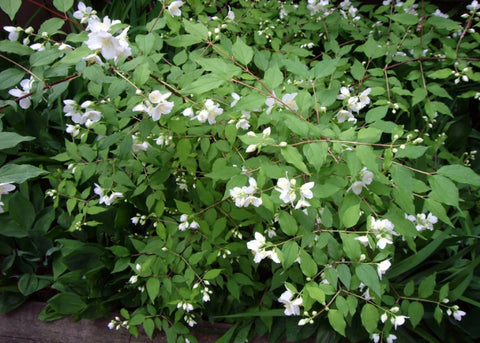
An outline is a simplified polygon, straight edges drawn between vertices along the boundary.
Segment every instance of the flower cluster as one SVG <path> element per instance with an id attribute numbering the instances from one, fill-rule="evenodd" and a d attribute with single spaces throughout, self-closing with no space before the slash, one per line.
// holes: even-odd
<path id="1" fill-rule="evenodd" d="M 358 195 L 361 194 L 363 187 L 367 188 L 367 185 L 370 185 L 373 181 L 374 174 L 365 167 L 360 171 L 359 178 L 360 176 L 360 181 L 358 181 L 354 182 L 351 186 L 347 191 L 348 193 L 351 189 L 353 193 Z"/>
<path id="2" fill-rule="evenodd" d="M 428 216 L 423 213 L 420 213 L 415 216 L 411 215 L 405 214 L 405 218 L 414 223 L 417 230 L 417 231 L 422 232 L 420 231 L 428 230 L 433 231 L 434 228 L 433 225 L 438 222 L 438 218 L 431 213 L 428 214 Z"/>
<path id="3" fill-rule="evenodd" d="M 115 64 L 117 63 L 120 58 L 131 56 L 131 51 L 128 41 L 127 34 L 129 27 L 125 28 L 121 33 L 116 36 L 112 35 L 115 31 L 111 32 L 113 25 L 120 24 L 120 20 L 110 20 L 106 15 L 102 21 L 95 15 L 90 15 L 88 19 L 88 24 L 86 30 L 89 31 L 88 35 L 88 39 L 85 43 L 89 49 L 96 51 L 100 51 L 102 55 L 105 59 L 113 59 Z"/>
<path id="4" fill-rule="evenodd" d="M 94 123 L 99 121 L 102 117 L 102 113 L 90 107 L 94 103 L 91 101 L 86 101 L 79 105 L 74 100 L 68 99 L 63 101 L 65 105 L 62 110 L 65 112 L 65 116 L 70 117 L 74 123 L 81 125 L 85 125 L 86 127 L 90 127 Z M 74 130 L 71 125 L 67 125 L 67 132 L 72 133 L 73 137 L 78 134 L 78 130 Z"/>
<path id="5" fill-rule="evenodd" d="M 96 11 L 91 8 L 93 7 L 87 6 L 82 2 L 80 1 L 77 6 L 78 10 L 73 13 L 73 17 L 79 20 L 82 24 L 88 22 L 89 18 L 96 17 Z"/>
<path id="6" fill-rule="evenodd" d="M 303 300 L 300 295 L 298 297 L 294 299 L 294 293 L 292 292 L 287 288 L 287 290 L 281 294 L 280 298 L 277 300 L 285 306 L 285 310 L 284 311 L 285 315 L 289 316 L 294 315 L 300 315 L 300 308 L 303 304 Z"/>
<path id="7" fill-rule="evenodd" d="M 275 94 L 275 92 L 273 92 L 273 97 L 267 97 L 265 103 L 267 106 L 266 114 L 271 114 L 272 111 L 275 106 L 279 106 L 281 108 L 286 107 L 294 111 L 298 111 L 298 106 L 295 101 L 295 97 L 297 96 L 297 93 L 286 94 L 282 97 L 281 101 L 278 100 Z"/>
<path id="8" fill-rule="evenodd" d="M 112 192 L 108 197 L 105 193 L 104 189 L 97 184 L 95 183 L 94 193 L 96 194 L 100 197 L 99 204 L 103 204 L 103 203 L 108 206 L 109 206 L 113 203 L 115 199 L 122 198 L 123 198 L 123 194 L 119 192 Z"/>
<path id="9" fill-rule="evenodd" d="M 150 143 L 141 140 L 138 134 L 136 134 L 131 136 L 132 138 L 133 143 L 132 144 L 132 151 L 135 153 L 142 151 L 147 151 L 150 146 L 151 146 Z"/>
<path id="10" fill-rule="evenodd" d="M 314 187 L 314 182 L 309 182 L 304 184 L 298 188 L 295 179 L 281 178 L 277 182 L 277 186 L 275 189 L 280 192 L 280 199 L 286 204 L 290 203 L 293 207 L 293 203 L 297 197 L 297 192 L 301 193 L 300 194 L 300 199 L 295 206 L 295 210 L 303 207 L 307 207 L 311 206 L 309 202 L 305 199 L 313 199 L 313 193 L 311 189 Z"/>
<path id="11" fill-rule="evenodd" d="M 199 224 L 195 221 L 193 219 L 190 223 L 188 220 L 189 220 L 187 215 L 186 214 L 182 214 L 180 217 L 180 224 L 178 225 L 178 229 L 181 231 L 185 231 L 187 228 L 192 229 L 197 229 L 199 228 Z"/>
<path id="12" fill-rule="evenodd" d="M 30 107 L 31 105 L 31 97 L 26 95 L 31 93 L 32 86 L 34 81 L 32 77 L 29 78 L 31 79 L 23 79 L 20 83 L 20 87 L 23 89 L 20 89 L 16 87 L 8 91 L 9 94 L 18 98 L 22 97 L 19 101 L 19 105 L 22 109 L 26 109 Z"/>
<path id="13" fill-rule="evenodd" d="M 390 309 L 389 313 L 385 312 L 381 315 L 381 319 L 382 323 L 386 322 L 389 316 L 390 316 L 390 322 L 394 325 L 395 331 L 397 328 L 397 326 L 400 326 L 404 324 L 406 319 L 410 318 L 408 317 L 403 315 L 399 315 L 395 314 L 400 311 L 400 307 L 395 306 Z"/>
<path id="14" fill-rule="evenodd" d="M 254 237 L 256 239 L 247 242 L 247 248 L 251 250 L 255 253 L 254 260 L 255 263 L 259 263 L 265 258 L 269 258 L 276 263 L 280 263 L 280 261 L 275 250 L 266 250 L 267 244 L 266 239 L 260 232 L 255 232 Z"/>
<path id="15" fill-rule="evenodd" d="M 399 236 L 394 230 L 394 226 L 392 222 L 387 219 L 380 219 L 376 220 L 375 218 L 371 218 L 371 222 L 369 228 L 369 233 L 372 233 L 377 241 L 376 246 L 380 249 L 385 249 L 387 244 L 393 244 L 393 236 Z M 361 236 L 355 239 L 359 241 L 366 246 L 369 245 L 369 239 L 367 235 Z M 387 268 L 386 267 L 385 272 Z"/>
<path id="16" fill-rule="evenodd" d="M 254 178 L 250 177 L 248 186 L 239 187 L 235 187 L 230 190 L 230 196 L 234 199 L 236 207 L 247 207 L 251 205 L 258 207 L 262 205 L 262 198 L 253 196 L 257 189 L 257 183 Z"/>
<path id="17" fill-rule="evenodd" d="M 223 110 L 218 103 L 214 103 L 212 99 L 207 99 L 204 104 L 204 108 L 198 112 L 195 117 L 193 109 L 189 107 L 182 112 L 183 115 L 191 118 L 191 120 L 197 119 L 200 123 L 204 123 L 208 121 L 211 125 L 216 123 L 216 117 L 222 114 Z"/>
<path id="18" fill-rule="evenodd" d="M 157 90 L 153 90 L 149 95 L 148 98 L 145 102 L 135 106 L 132 110 L 133 111 L 146 112 L 154 121 L 158 121 L 162 115 L 170 113 L 174 105 L 173 102 L 166 101 L 171 95 L 170 91 L 164 94 Z"/>
<path id="19" fill-rule="evenodd" d="M 347 108 L 347 110 L 341 109 L 336 115 L 337 120 L 340 124 L 345 121 L 351 121 L 355 123 L 357 120 L 354 116 L 352 112 L 360 113 L 358 112 L 365 107 L 370 103 L 370 98 L 367 96 L 371 93 L 371 88 L 365 89 L 361 94 L 357 96 L 351 94 L 351 89 L 347 87 L 341 87 L 340 93 L 337 97 L 338 100 L 344 100 L 345 105 Z"/>
<path id="20" fill-rule="evenodd" d="M 454 319 L 458 321 L 461 321 L 463 316 L 467 315 L 465 314 L 467 313 L 459 309 L 458 305 L 454 305 L 451 308 L 447 309 L 446 313 L 450 316 L 453 314 Z"/>

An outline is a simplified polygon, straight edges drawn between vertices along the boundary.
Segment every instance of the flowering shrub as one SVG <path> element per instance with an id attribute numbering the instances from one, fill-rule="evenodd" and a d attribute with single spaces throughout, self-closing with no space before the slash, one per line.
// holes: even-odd
<path id="1" fill-rule="evenodd" d="M 316 334 L 318 341 L 395 341 L 442 341 L 446 336 L 461 333 L 475 339 L 473 329 L 460 325 L 470 309 L 478 312 L 478 196 L 480 177 L 471 168 L 478 131 L 455 142 L 448 137 L 459 122 L 471 121 L 466 105 L 478 109 L 478 36 L 479 6 L 476 0 L 457 13 L 446 14 L 428 3 L 385 1 L 380 6 L 328 1 L 142 1 L 130 13 L 146 13 L 134 22 L 105 15 L 80 1 L 56 0 L 53 16 L 38 29 L 4 26 L 6 39 L 0 41 L 2 112 L 0 187 L 0 234 L 6 240 L 2 244 L 1 311 L 12 310 L 32 294 L 48 287 L 54 291 L 40 317 L 49 321 L 72 313 L 77 319 L 107 316 L 119 305 L 122 309 L 109 325 L 111 329 L 127 328 L 135 336 L 141 327 L 150 338 L 156 330 L 165 332 L 169 342 L 196 342 L 189 329 L 202 320 L 234 322 L 219 342 L 242 342 L 256 334 L 298 341 Z M 21 1 L 7 0 L 0 5 L 13 21 Z M 126 9 L 119 0 L 117 8 Z"/>

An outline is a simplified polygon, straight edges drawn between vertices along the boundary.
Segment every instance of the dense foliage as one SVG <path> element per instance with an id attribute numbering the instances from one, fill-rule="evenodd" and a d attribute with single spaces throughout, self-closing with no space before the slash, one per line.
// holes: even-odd
<path id="1" fill-rule="evenodd" d="M 122 317 L 112 318 L 109 328 L 126 328 L 136 336 L 141 328 L 151 338 L 155 331 L 164 331 L 169 342 L 196 342 L 189 328 L 201 321 L 233 323 L 219 342 L 243 342 L 254 335 L 268 335 L 273 343 L 283 338 L 294 341 L 314 336 L 318 342 L 362 341 L 403 342 L 473 342 L 480 334 L 474 318 L 479 315 L 479 176 L 475 171 L 475 149 L 479 144 L 478 115 L 480 48 L 478 1 L 446 14 L 427 2 L 385 0 L 378 6 L 327 0 L 291 1 L 117 1 L 97 7 L 71 0 L 53 0 L 51 17 L 38 28 L 5 26 L 0 48 L 0 195 L 1 313 L 14 309 L 33 295 L 47 296 L 48 302 L 40 317 L 47 321 L 73 314 L 76 319 L 106 317 L 119 308 Z M 21 0 L 2 0 L 0 7 L 14 22 Z"/>

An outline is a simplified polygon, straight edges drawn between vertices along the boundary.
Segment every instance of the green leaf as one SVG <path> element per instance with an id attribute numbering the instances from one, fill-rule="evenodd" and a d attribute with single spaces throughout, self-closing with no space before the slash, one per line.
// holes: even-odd
<path id="1" fill-rule="evenodd" d="M 211 72 L 214 74 L 218 75 L 219 78 L 226 80 L 230 80 L 234 76 L 238 75 L 243 71 L 239 67 L 227 62 L 223 59 L 219 58 L 199 58 L 194 61 L 202 66 L 206 70 Z"/>
<path id="2" fill-rule="evenodd" d="M 245 44 L 243 40 L 239 37 L 237 37 L 237 39 L 235 43 L 232 48 L 232 52 L 235 59 L 245 66 L 249 64 L 252 60 L 253 56 L 253 49 L 249 46 Z"/>
<path id="3" fill-rule="evenodd" d="M 57 49 L 47 49 L 45 50 L 36 52 L 30 56 L 30 64 L 33 66 L 42 66 L 52 64 L 52 61 L 53 62 L 58 59 L 63 52 L 61 50 Z"/>
<path id="4" fill-rule="evenodd" d="M 54 296 L 48 300 L 48 304 L 57 312 L 64 315 L 77 314 L 81 312 L 86 309 L 87 305 L 80 296 L 74 293 L 70 293 L 66 292 L 67 293 L 61 293 Z"/>
<path id="5" fill-rule="evenodd" d="M 9 16 L 11 21 L 13 21 L 23 1 L 19 0 L 0 0 L 0 8 Z"/>
<path id="6" fill-rule="evenodd" d="M 416 302 L 411 302 L 408 307 L 408 314 L 409 320 L 413 327 L 416 327 L 423 317 L 424 313 L 424 308 L 422 304 L 423 303 L 418 302 L 414 301 Z"/>
<path id="7" fill-rule="evenodd" d="M 166 39 L 165 42 L 169 45 L 175 47 L 188 47 L 202 42 L 204 40 L 200 36 L 191 34 L 187 34 L 183 35 L 177 35 L 171 38 Z"/>
<path id="8" fill-rule="evenodd" d="M 350 72 L 354 79 L 358 81 L 359 80 L 361 80 L 365 75 L 365 68 L 362 63 L 361 63 L 356 59 L 355 58 L 352 66 L 350 70 Z"/>
<path id="9" fill-rule="evenodd" d="M 280 227 L 284 233 L 290 236 L 294 236 L 297 232 L 298 230 L 298 226 L 296 221 L 294 217 L 288 213 L 284 211 L 281 211 L 279 215 L 279 219 L 278 219 Z"/>
<path id="10" fill-rule="evenodd" d="M 16 41 L 2 40 L 4 41 L 0 41 L 0 50 L 1 52 L 10 53 L 22 56 L 27 55 L 31 55 L 34 50 L 27 46 L 23 45 L 20 43 Z"/>
<path id="11" fill-rule="evenodd" d="M 218 276 L 219 276 L 222 271 L 222 269 L 212 269 L 208 271 L 207 271 L 203 277 L 204 280 L 210 280 L 214 279 Z"/>
<path id="12" fill-rule="evenodd" d="M 450 235 L 450 229 L 445 231 L 441 232 L 441 234 L 433 239 L 430 243 L 415 254 L 408 257 L 399 262 L 394 264 L 387 272 L 387 277 L 391 278 L 395 277 L 411 270 L 415 268 L 419 265 L 437 250 L 437 249 Z"/>
<path id="13" fill-rule="evenodd" d="M 439 305 L 437 305 L 434 311 L 434 318 L 437 322 L 439 325 L 441 322 L 443 317 L 443 313 Z"/>
<path id="14" fill-rule="evenodd" d="M 308 277 L 312 277 L 317 274 L 318 270 L 318 269 L 317 265 L 313 259 L 306 251 L 302 249 L 300 252 L 300 268 L 303 274 Z"/>
<path id="15" fill-rule="evenodd" d="M 281 149 L 281 153 L 287 162 L 291 164 L 303 172 L 309 175 L 311 175 L 310 174 L 307 167 L 303 161 L 303 157 L 302 156 L 296 148 L 292 146 L 288 146 L 286 147 Z"/>
<path id="16" fill-rule="evenodd" d="M 303 146 L 303 152 L 309 163 L 318 171 L 319 171 L 326 160 L 328 152 L 328 142 L 318 142 L 316 143 L 310 143 Z"/>
<path id="17" fill-rule="evenodd" d="M 9 207 L 10 215 L 23 229 L 28 230 L 31 228 L 35 220 L 36 214 L 35 209 L 32 203 L 27 199 L 20 192 L 16 192 L 11 196 L 9 203 Z"/>
<path id="18" fill-rule="evenodd" d="M 207 40 L 209 35 L 209 31 L 207 27 L 205 27 L 202 23 L 191 21 L 184 19 L 183 20 L 184 27 L 186 32 L 193 35 L 193 36 L 198 37 L 201 41 L 206 40 Z"/>
<path id="19" fill-rule="evenodd" d="M 188 85 L 183 89 L 182 88 L 182 93 L 187 95 L 192 94 L 201 94 L 209 91 L 213 89 L 218 89 L 221 85 L 225 83 L 225 79 L 221 78 L 217 75 L 212 74 L 208 74 L 202 76 Z"/>
<path id="20" fill-rule="evenodd" d="M 369 264 L 364 264 L 364 263 L 357 266 L 355 270 L 358 277 L 360 281 L 368 287 L 375 293 L 378 295 L 381 295 L 381 291 L 379 278 L 377 272 L 373 266 Z"/>
<path id="21" fill-rule="evenodd" d="M 426 199 L 425 203 L 429 211 L 439 219 L 443 222 L 447 224 L 452 227 L 454 227 L 453 223 L 450 220 L 444 207 L 438 202 L 430 198 Z"/>
<path id="22" fill-rule="evenodd" d="M 436 199 L 437 200 L 445 204 L 458 207 L 459 203 L 459 195 L 458 190 L 455 184 L 449 179 L 441 175 L 428 176 L 428 180 Z"/>
<path id="23" fill-rule="evenodd" d="M 314 299 L 321 304 L 325 304 L 325 294 L 323 290 L 319 288 L 317 284 L 313 283 L 310 283 L 306 285 L 306 290 L 310 296 L 310 297 Z"/>
<path id="24" fill-rule="evenodd" d="M 474 172 L 471 168 L 461 165 L 446 165 L 437 170 L 437 174 L 445 176 L 456 182 L 468 184 L 479 187 L 480 185 L 480 175 Z"/>
<path id="25" fill-rule="evenodd" d="M 19 84 L 25 74 L 25 72 L 19 69 L 14 68 L 10 68 L 0 72 L 0 90 L 7 89 L 11 88 Z"/>
<path id="26" fill-rule="evenodd" d="M 299 256 L 299 248 L 298 244 L 294 241 L 289 240 L 283 245 L 282 249 L 283 259 L 283 265 L 284 269 L 286 269 L 290 267 L 295 261 Z"/>
<path id="27" fill-rule="evenodd" d="M 345 336 L 346 323 L 343 314 L 338 310 L 334 309 L 330 309 L 328 313 L 328 316 L 329 322 L 333 329 L 337 332 L 343 336 Z"/>
<path id="28" fill-rule="evenodd" d="M 25 296 L 27 296 L 37 291 L 38 284 L 39 284 L 37 276 L 35 274 L 27 273 L 21 276 L 18 282 L 18 288 L 21 293 Z"/>
<path id="29" fill-rule="evenodd" d="M 146 287 L 147 293 L 152 303 L 154 303 L 156 298 L 158 295 L 160 291 L 160 281 L 158 278 L 154 277 L 150 277 L 147 281 L 146 283 Z"/>
<path id="30" fill-rule="evenodd" d="M 146 318 L 143 323 L 143 327 L 145 332 L 151 340 L 154 332 L 155 326 L 154 322 L 152 318 Z"/>
<path id="31" fill-rule="evenodd" d="M 452 31 L 461 30 L 461 28 L 460 24 L 456 21 L 452 20 L 448 18 L 445 18 L 438 16 L 433 15 L 428 17 L 427 22 L 429 24 L 439 29 L 447 29 Z"/>
<path id="32" fill-rule="evenodd" d="M 354 238 L 355 235 L 342 233 L 340 234 L 343 244 L 343 249 L 348 258 L 353 261 L 357 261 L 360 259 L 361 251 L 360 242 Z"/>
<path id="33" fill-rule="evenodd" d="M 0 183 L 16 183 L 20 184 L 29 179 L 34 178 L 46 173 L 44 170 L 30 165 L 25 165 L 9 164 L 0 168 Z"/>
<path id="34" fill-rule="evenodd" d="M 386 116 L 387 112 L 388 112 L 389 106 L 379 106 L 381 107 L 376 107 L 369 110 L 366 115 L 365 120 L 367 123 L 371 123 L 382 119 Z"/>
<path id="35" fill-rule="evenodd" d="M 323 60 L 315 64 L 315 65 L 313 69 L 314 77 L 317 78 L 322 78 L 328 76 L 329 76 L 334 73 L 338 64 L 339 60 L 337 59 L 332 59 L 328 60 Z"/>
<path id="36" fill-rule="evenodd" d="M 360 217 L 360 201 L 359 197 L 354 194 L 349 192 L 344 198 L 339 210 L 339 215 L 343 225 L 347 228 L 354 226 L 358 221 Z"/>
<path id="37" fill-rule="evenodd" d="M 396 14 L 388 15 L 386 16 L 395 21 L 405 25 L 415 25 L 417 24 L 419 20 L 418 16 L 412 14 L 406 13 L 402 13 L 400 14 Z"/>
<path id="38" fill-rule="evenodd" d="M 395 156 L 398 158 L 404 158 L 417 159 L 421 157 L 428 149 L 428 147 L 426 146 L 420 146 L 408 144 L 409 145 L 406 145 L 404 149 L 399 149 Z"/>
<path id="39" fill-rule="evenodd" d="M 73 6 L 73 0 L 53 0 L 53 3 L 56 8 L 60 11 L 65 13 L 66 12 Z"/>
<path id="40" fill-rule="evenodd" d="M 338 276 L 338 277 L 340 280 L 345 286 L 347 290 L 350 289 L 351 279 L 351 272 L 349 267 L 345 264 L 337 264 L 336 268 Z"/>
<path id="41" fill-rule="evenodd" d="M 59 32 L 60 29 L 64 26 L 65 22 L 65 21 L 59 18 L 51 18 L 42 23 L 42 24 L 38 30 L 39 33 L 47 32 L 50 35 L 52 35 Z"/>
<path id="42" fill-rule="evenodd" d="M 415 289 L 415 285 L 413 280 L 411 280 L 405 285 L 404 290 L 404 295 L 406 296 L 410 296 L 414 293 Z"/>
<path id="43" fill-rule="evenodd" d="M 275 65 L 267 69 L 264 75 L 264 83 L 271 89 L 278 87 L 283 81 L 283 75 L 278 67 L 278 66 Z"/>
<path id="44" fill-rule="evenodd" d="M 35 139 L 35 137 L 27 136 L 21 136 L 16 133 L 12 132 L 0 132 L 0 150 L 14 147 L 18 145 L 20 143 L 24 141 L 30 141 Z"/>
<path id="45" fill-rule="evenodd" d="M 364 328 L 370 333 L 372 333 L 376 331 L 380 315 L 376 307 L 372 305 L 367 303 L 363 307 L 361 311 L 361 320 Z"/>
<path id="46" fill-rule="evenodd" d="M 427 74 L 427 76 L 433 79 L 445 79 L 449 77 L 453 74 L 452 71 L 452 69 L 446 68 L 442 68 L 444 69 L 439 69 L 429 74 Z"/>
<path id="47" fill-rule="evenodd" d="M 431 274 L 433 275 L 430 275 L 421 282 L 418 289 L 418 293 L 420 298 L 428 298 L 433 294 L 435 287 L 436 283 L 435 280 L 436 274 Z"/>

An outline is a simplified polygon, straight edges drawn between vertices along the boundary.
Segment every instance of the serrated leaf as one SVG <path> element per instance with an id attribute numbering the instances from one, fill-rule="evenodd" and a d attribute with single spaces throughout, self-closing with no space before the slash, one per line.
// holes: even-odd
<path id="1" fill-rule="evenodd" d="M 313 69 L 313 73 L 315 78 L 322 78 L 328 76 L 329 76 L 334 73 L 338 64 L 338 59 L 331 59 L 329 60 L 323 60 L 315 64 L 315 65 Z"/>
<path id="2" fill-rule="evenodd" d="M 232 51 L 234 58 L 242 64 L 246 66 L 247 65 L 252 61 L 253 57 L 253 49 L 249 46 L 245 44 L 243 40 L 239 37 L 237 37 L 237 41 L 233 44 Z"/>
<path id="3" fill-rule="evenodd" d="M 271 89 L 278 87 L 283 81 L 283 75 L 278 67 L 279 66 L 274 65 L 266 70 L 264 76 L 264 83 Z"/>
<path id="4" fill-rule="evenodd" d="M 459 193 L 457 188 L 455 184 L 449 179 L 441 175 L 433 175 L 428 177 L 428 181 L 432 189 L 432 192 L 435 193 L 435 199 L 445 204 L 458 207 L 459 203 Z"/>
<path id="5" fill-rule="evenodd" d="M 461 165 L 446 165 L 437 170 L 437 174 L 445 176 L 456 182 L 468 184 L 475 186 L 480 186 L 480 175 L 474 172 L 471 168 Z"/>
<path id="6" fill-rule="evenodd" d="M 312 143 L 306 144 L 303 148 L 303 152 L 309 163 L 319 172 L 325 161 L 328 154 L 328 143 L 324 142 L 318 142 L 316 143 Z"/>
<path id="7" fill-rule="evenodd" d="M 191 21 L 184 19 L 183 18 L 183 22 L 185 29 L 186 32 L 193 35 L 197 37 L 201 40 L 207 40 L 208 38 L 209 32 L 208 28 L 203 25 L 202 23 Z"/>

